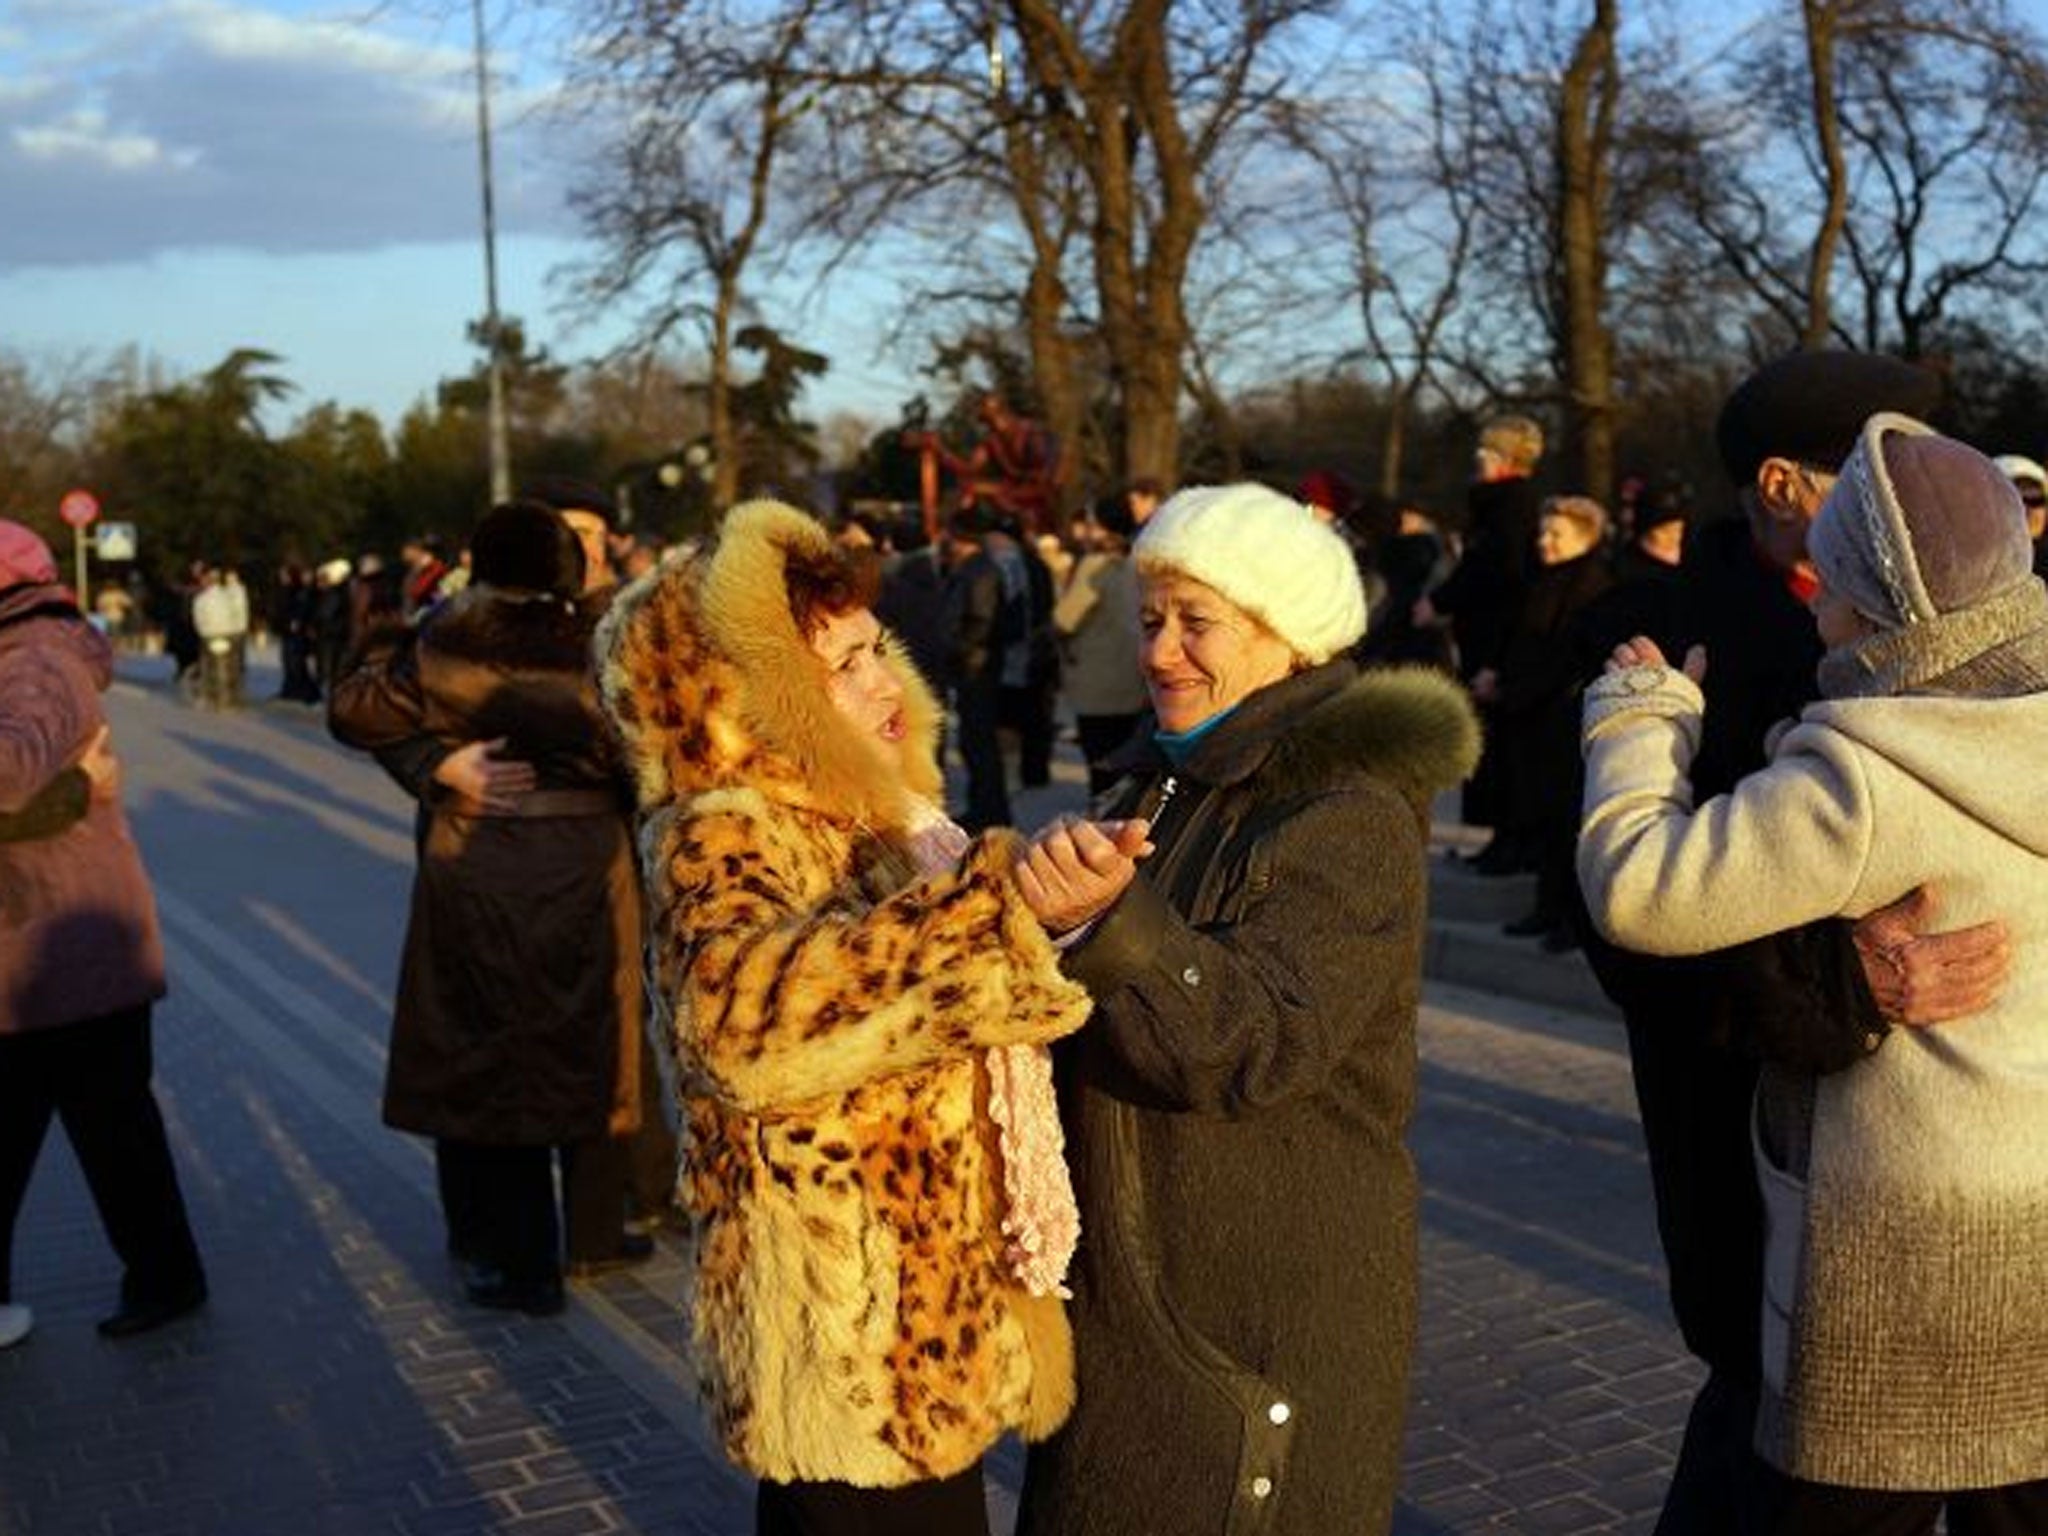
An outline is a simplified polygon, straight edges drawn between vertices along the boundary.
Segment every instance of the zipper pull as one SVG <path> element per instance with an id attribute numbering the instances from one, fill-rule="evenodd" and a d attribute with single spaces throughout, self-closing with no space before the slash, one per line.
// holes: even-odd
<path id="1" fill-rule="evenodd" d="M 1152 806 L 1147 819 L 1156 825 L 1158 821 L 1172 800 L 1178 789 L 1177 776 L 1170 774 L 1160 786 L 1158 797 Z"/>

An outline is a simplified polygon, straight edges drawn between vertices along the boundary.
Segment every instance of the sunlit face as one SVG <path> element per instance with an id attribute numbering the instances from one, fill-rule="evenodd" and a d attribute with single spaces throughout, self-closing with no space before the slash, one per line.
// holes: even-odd
<path id="1" fill-rule="evenodd" d="M 902 742 L 907 732 L 903 685 L 883 661 L 887 646 L 883 629 L 871 611 L 863 608 L 828 618 L 810 640 L 810 647 L 825 665 L 827 696 L 837 710 L 860 734 L 889 743 Z"/>
<path id="2" fill-rule="evenodd" d="M 1593 548 L 1596 534 L 1583 523 L 1558 515 L 1546 515 L 1540 518 L 1536 546 L 1539 563 L 1546 566 L 1557 565 L 1581 556 Z"/>
<path id="3" fill-rule="evenodd" d="M 1854 643 L 1874 633 L 1877 627 L 1855 609 L 1847 599 L 1821 582 L 1808 604 L 1823 645 L 1831 649 Z"/>
<path id="4" fill-rule="evenodd" d="M 1182 574 L 1161 572 L 1140 576 L 1141 669 L 1161 729 L 1172 734 L 1184 733 L 1232 707 L 1260 689 L 1288 676 L 1296 666 L 1292 650 L 1255 618 L 1206 585 Z"/>
<path id="5" fill-rule="evenodd" d="M 611 582 L 610 556 L 607 526 L 602 516 L 590 511 L 572 509 L 559 513 L 563 521 L 577 537 L 584 556 L 584 589 L 587 593 Z"/>
<path id="6" fill-rule="evenodd" d="M 2014 484 L 2024 507 L 2029 536 L 2038 543 L 2048 529 L 2048 486 L 2029 477 L 2015 479 Z"/>

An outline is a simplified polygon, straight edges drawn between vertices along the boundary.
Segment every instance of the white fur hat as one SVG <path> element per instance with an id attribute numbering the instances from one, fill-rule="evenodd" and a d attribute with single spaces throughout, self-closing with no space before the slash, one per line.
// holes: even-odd
<path id="1" fill-rule="evenodd" d="M 1306 507 L 1255 482 L 1184 489 L 1165 502 L 1143 526 L 1132 552 L 1141 571 L 1169 569 L 1203 583 L 1262 622 L 1311 665 L 1324 663 L 1356 643 L 1366 631 L 1367 607 L 1355 560 L 1344 539 Z"/>

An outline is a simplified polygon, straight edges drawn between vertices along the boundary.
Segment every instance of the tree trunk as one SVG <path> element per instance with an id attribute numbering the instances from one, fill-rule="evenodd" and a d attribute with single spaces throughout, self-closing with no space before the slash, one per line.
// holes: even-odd
<path id="1" fill-rule="evenodd" d="M 1182 297 L 1190 253 L 1205 212 L 1197 185 L 1198 160 L 1182 130 L 1166 49 L 1168 0 L 1133 0 L 1119 22 L 1107 59 L 1090 60 L 1072 26 L 1042 0 L 1012 0 L 1012 15 L 1033 81 L 1059 104 L 1053 119 L 1094 196 L 1091 248 L 1100 329 L 1121 411 L 1121 441 L 1116 455 L 1126 479 L 1149 475 L 1171 483 L 1178 475 L 1182 359 L 1188 332 Z M 1139 155 L 1149 145 L 1155 181 L 1139 194 Z"/>
<path id="2" fill-rule="evenodd" d="M 1065 328 L 1067 293 L 1056 267 L 1035 263 L 1027 284 L 1025 299 L 1026 323 L 1037 402 L 1045 426 L 1055 435 L 1060 456 L 1055 500 L 1048 512 L 1048 531 L 1060 531 L 1073 510 L 1078 487 L 1077 459 L 1083 435 L 1085 411 L 1074 363 L 1074 346 Z"/>
<path id="3" fill-rule="evenodd" d="M 1382 435 L 1381 464 L 1378 487 L 1380 494 L 1390 500 L 1399 498 L 1405 459 L 1406 429 L 1412 390 L 1405 389 L 1394 394 L 1389 401 L 1386 423 Z"/>
<path id="4" fill-rule="evenodd" d="M 719 283 L 713 319 L 707 395 L 708 432 L 713 458 L 712 500 L 714 516 L 721 517 L 739 498 L 741 455 L 731 405 L 732 319 L 736 304 L 736 284 L 722 277 Z"/>
<path id="5" fill-rule="evenodd" d="M 1835 0 L 1802 0 L 1815 134 L 1823 168 L 1825 207 L 1809 255 L 1806 312 L 1800 340 L 1801 348 L 1810 350 L 1824 347 L 1832 328 L 1830 289 L 1835 256 L 1847 218 L 1848 188 L 1835 76 L 1835 52 L 1837 13 Z"/>
<path id="6" fill-rule="evenodd" d="M 1614 397 L 1612 333 L 1605 313 L 1607 262 L 1605 243 L 1614 111 L 1619 84 L 1616 60 L 1617 0 L 1597 0 L 1594 17 L 1581 37 L 1560 86 L 1558 136 L 1559 205 L 1557 210 L 1562 287 L 1564 371 L 1567 394 L 1567 439 L 1576 445 L 1581 488 L 1605 503 L 1614 485 Z"/>

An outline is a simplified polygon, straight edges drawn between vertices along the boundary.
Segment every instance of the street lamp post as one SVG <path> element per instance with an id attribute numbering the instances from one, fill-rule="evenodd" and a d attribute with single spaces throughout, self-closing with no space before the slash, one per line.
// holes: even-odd
<path id="1" fill-rule="evenodd" d="M 472 0 L 486 286 L 485 338 L 488 351 L 488 447 L 492 504 L 508 501 L 511 496 L 511 472 L 502 343 L 498 302 L 487 52 L 482 0 Z"/>

